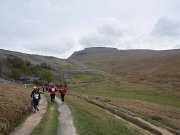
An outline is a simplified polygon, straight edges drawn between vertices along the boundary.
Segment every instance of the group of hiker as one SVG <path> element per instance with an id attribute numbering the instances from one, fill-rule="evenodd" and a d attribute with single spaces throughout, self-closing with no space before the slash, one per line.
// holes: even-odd
<path id="1" fill-rule="evenodd" d="M 52 102 L 54 103 L 56 92 L 60 92 L 59 93 L 61 96 L 61 100 L 62 104 L 64 103 L 64 99 L 65 95 L 66 94 L 68 90 L 67 87 L 63 86 L 62 87 L 58 89 L 59 88 L 52 83 L 48 83 L 50 84 L 45 87 L 44 84 L 42 88 L 42 89 L 44 93 L 45 88 L 47 92 L 49 92 L 51 100 L 51 102 Z M 39 111 L 39 108 L 38 107 L 40 99 L 41 99 L 40 88 L 36 86 L 34 86 L 33 88 L 33 92 L 32 90 L 31 94 L 33 109 L 34 114 L 36 111 Z"/>

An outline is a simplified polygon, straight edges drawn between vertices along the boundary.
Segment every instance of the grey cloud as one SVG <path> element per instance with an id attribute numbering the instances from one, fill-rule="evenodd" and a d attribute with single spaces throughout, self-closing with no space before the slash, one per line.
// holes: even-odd
<path id="1" fill-rule="evenodd" d="M 114 44 L 114 43 L 113 39 L 107 37 L 102 35 L 96 34 L 87 34 L 89 35 L 82 36 L 80 40 L 79 39 L 80 44 L 81 44 L 86 47 L 90 47 L 101 46 L 109 46 Z"/>
<path id="2" fill-rule="evenodd" d="M 59 38 L 58 40 L 56 39 L 46 42 L 44 42 L 40 41 L 39 43 L 37 42 L 31 43 L 31 45 L 28 44 L 26 47 L 28 49 L 32 51 L 33 52 L 40 52 L 46 54 L 51 54 L 51 55 L 55 54 L 64 53 L 70 51 L 71 51 L 75 44 L 75 41 L 73 39 L 67 38 Z"/>
<path id="3" fill-rule="evenodd" d="M 103 19 L 102 22 L 102 24 L 98 26 L 97 30 L 99 34 L 102 34 L 108 36 L 119 37 L 123 36 L 127 33 L 127 29 L 118 19 L 112 18 L 106 18 L 108 19 Z"/>
<path id="4" fill-rule="evenodd" d="M 175 49 L 180 49 L 180 44 L 179 44 L 175 46 Z"/>
<path id="5" fill-rule="evenodd" d="M 153 31 L 151 33 L 153 36 L 158 37 L 179 37 L 180 35 L 180 21 L 179 21 L 165 17 L 161 18 L 160 18 L 157 23 L 154 27 Z"/>
<path id="6" fill-rule="evenodd" d="M 153 0 L 149 1 L 139 0 L 125 0 L 127 1 L 121 0 L 68 0 L 0 0 L 0 48 L 31 53 L 43 54 L 50 53 L 54 56 L 58 54 L 66 52 L 66 54 L 82 47 L 99 46 L 105 46 L 118 47 L 123 49 L 129 48 L 127 49 L 136 48 L 151 47 L 151 42 L 154 44 L 158 44 L 159 48 L 174 48 L 175 44 L 179 44 L 179 33 L 179 22 L 168 18 L 160 19 L 154 28 L 152 35 L 145 35 L 143 32 L 149 31 L 155 20 L 166 13 L 167 16 L 173 16 L 178 19 L 180 19 L 179 12 L 180 9 L 178 4 L 180 0 Z M 135 35 L 132 34 L 131 30 L 123 24 L 125 24 L 126 24 L 136 30 L 139 36 L 143 35 L 142 40 L 137 40 Z M 152 37 L 152 41 L 147 40 L 148 36 Z M 158 41 L 160 37 L 167 37 L 160 41 Z M 141 2 L 141 8 L 137 8 Z M 61 37 L 69 37 L 69 39 L 63 38 Z M 165 42 L 168 47 L 164 47 Z M 95 29 L 94 33 L 90 30 Z M 119 21 L 123 21 L 123 23 Z"/>
<path id="7" fill-rule="evenodd" d="M 95 29 L 96 31 L 93 32 L 88 34 L 82 35 L 80 38 L 79 43 L 86 47 L 99 46 L 111 46 L 115 47 L 118 43 L 120 39 L 125 37 L 125 36 L 129 37 L 127 36 L 131 35 L 129 28 L 128 28 L 119 21 L 118 19 L 114 18 L 103 18 L 105 19 L 100 19 L 98 23 L 100 23 L 100 25 L 96 26 Z"/>
<path id="8" fill-rule="evenodd" d="M 70 39 L 62 38 L 60 36 L 64 35 L 63 30 L 65 22 L 61 21 L 62 19 L 62 14 L 64 17 L 64 12 L 66 12 L 66 8 L 61 3 L 63 2 L 56 0 L 38 0 L 40 1 L 33 0 L 23 1 L 15 0 L 11 1 L 11 0 L 5 1 L 0 1 L 0 47 L 1 48 L 12 50 L 22 51 L 26 53 L 35 53 L 51 55 L 56 56 L 54 55 L 70 51 L 73 46 L 74 48 L 74 42 L 71 37 Z"/>

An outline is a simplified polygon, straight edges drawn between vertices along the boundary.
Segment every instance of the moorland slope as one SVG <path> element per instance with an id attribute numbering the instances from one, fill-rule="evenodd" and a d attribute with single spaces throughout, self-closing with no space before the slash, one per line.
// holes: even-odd
<path id="1" fill-rule="evenodd" d="M 172 50 L 164 50 L 160 51 L 150 50 L 118 50 L 114 48 L 95 47 L 93 48 L 87 48 L 81 51 L 76 52 L 69 57 L 69 59 L 73 59 L 79 61 L 80 61 L 90 68 L 98 69 L 100 70 L 104 70 L 109 73 L 130 79 L 132 81 L 141 81 L 145 80 L 147 81 L 168 84 L 166 83 L 176 86 L 180 87 L 180 49 Z"/>

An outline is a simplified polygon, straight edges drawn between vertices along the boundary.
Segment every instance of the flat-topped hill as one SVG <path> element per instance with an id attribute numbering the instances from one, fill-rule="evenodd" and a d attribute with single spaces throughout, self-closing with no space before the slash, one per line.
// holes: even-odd
<path id="1" fill-rule="evenodd" d="M 126 77 L 132 80 L 146 80 L 154 82 L 168 83 L 179 86 L 180 78 L 180 49 L 172 50 L 164 50 L 160 51 L 150 50 L 118 50 L 114 48 L 99 48 L 94 47 L 96 48 L 87 48 L 81 51 L 76 52 L 69 57 L 69 59 L 74 59 L 83 63 L 92 68 L 94 68 L 107 71 L 108 72 L 122 77 Z"/>

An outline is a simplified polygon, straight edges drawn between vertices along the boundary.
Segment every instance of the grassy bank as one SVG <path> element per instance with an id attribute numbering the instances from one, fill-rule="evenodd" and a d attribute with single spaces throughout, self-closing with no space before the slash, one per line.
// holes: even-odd
<path id="1" fill-rule="evenodd" d="M 74 120 L 74 123 L 78 133 L 78 135 L 122 135 L 139 135 L 141 134 L 138 130 L 131 127 L 130 127 L 123 122 L 117 119 L 110 114 L 107 113 L 102 109 L 94 105 L 88 103 L 78 98 L 68 95 L 67 97 L 66 95 L 66 102 L 70 108 L 72 112 Z"/>
<path id="2" fill-rule="evenodd" d="M 31 91 L 27 89 L 25 89 L 16 85 L 6 84 L 0 84 L 0 122 L 0 135 L 8 134 L 16 127 L 30 114 L 31 110 L 31 100 L 30 95 Z"/>
<path id="3" fill-rule="evenodd" d="M 57 134 L 58 120 L 58 116 L 59 114 L 57 108 L 58 110 L 58 105 L 55 103 L 50 102 L 50 98 L 48 94 L 45 94 L 46 97 L 48 101 L 48 105 L 47 110 L 43 118 L 36 128 L 31 134 L 32 135 L 55 135 Z"/>

